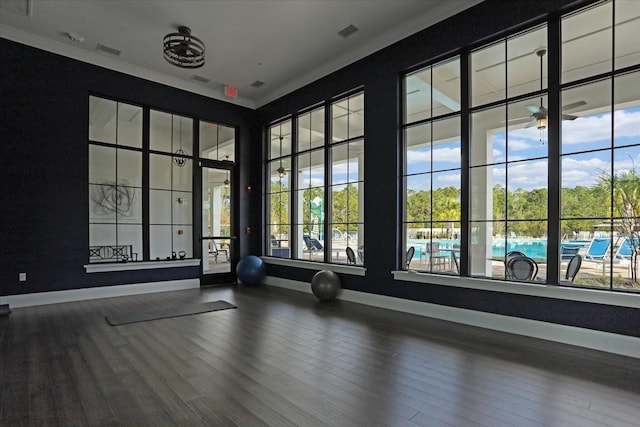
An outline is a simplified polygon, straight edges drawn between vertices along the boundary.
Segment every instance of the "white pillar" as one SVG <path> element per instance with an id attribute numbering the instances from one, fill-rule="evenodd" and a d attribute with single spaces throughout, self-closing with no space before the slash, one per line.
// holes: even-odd
<path id="1" fill-rule="evenodd" d="M 470 275 L 491 276 L 492 272 L 492 243 L 493 227 L 492 223 L 477 223 L 472 223 L 470 246 L 471 262 Z M 483 169 L 478 168 L 474 169 L 471 179 L 471 218 L 493 219 L 493 167 L 487 167 Z M 481 127 L 474 131 L 472 126 L 471 151 L 471 158 L 475 164 L 490 164 L 493 158 L 492 136 L 491 132 Z M 479 172 L 484 169 L 484 173 Z"/>

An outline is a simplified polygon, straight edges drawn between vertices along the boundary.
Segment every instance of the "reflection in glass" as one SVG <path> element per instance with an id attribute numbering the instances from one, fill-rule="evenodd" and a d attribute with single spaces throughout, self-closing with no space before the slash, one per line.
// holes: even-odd
<path id="1" fill-rule="evenodd" d="M 214 160 L 235 162 L 235 128 L 226 126 L 218 124 L 204 121 L 200 121 L 199 128 L 200 157 Z"/>
<path id="2" fill-rule="evenodd" d="M 287 120 L 276 125 L 270 127 L 269 138 L 269 159 L 271 159 L 291 155 L 292 150 L 291 133 L 291 120 Z"/>

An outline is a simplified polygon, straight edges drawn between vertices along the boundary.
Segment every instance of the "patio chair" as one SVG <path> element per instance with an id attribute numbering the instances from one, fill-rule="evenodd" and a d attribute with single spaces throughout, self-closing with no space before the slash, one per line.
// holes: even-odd
<path id="1" fill-rule="evenodd" d="M 603 276 L 605 273 L 605 267 L 609 258 L 609 253 L 611 245 L 611 239 L 608 237 L 597 237 L 592 239 L 588 247 L 583 259 L 585 261 L 590 261 L 598 263 L 602 263 L 602 270 Z"/>
<path id="2" fill-rule="evenodd" d="M 440 254 L 440 243 L 437 242 L 433 243 L 426 243 L 426 249 L 425 253 L 428 257 L 429 263 L 432 270 L 433 270 L 435 264 L 438 268 L 442 267 L 446 267 L 446 262 L 449 257 L 448 255 L 446 256 Z"/>
<path id="3" fill-rule="evenodd" d="M 356 264 L 356 257 L 354 252 L 352 248 L 350 247 L 346 247 L 345 252 L 346 250 L 347 262 L 349 264 Z"/>
<path id="4" fill-rule="evenodd" d="M 210 250 L 210 254 L 214 255 L 215 262 L 217 263 L 218 261 L 218 256 L 220 253 L 224 253 L 228 262 L 229 257 L 227 249 L 220 249 L 217 244 L 215 240 L 211 240 L 212 244 L 212 249 Z"/>
<path id="5" fill-rule="evenodd" d="M 535 279 L 538 269 L 537 263 L 531 258 L 524 256 L 513 256 L 507 263 L 507 267 L 506 271 L 508 280 L 509 279 L 524 281 L 530 281 Z"/>
<path id="6" fill-rule="evenodd" d="M 456 254 L 455 246 L 453 251 L 452 249 L 451 256 L 456 270 L 455 270 L 457 274 L 460 274 L 460 270 L 458 258 Z"/>
<path id="7" fill-rule="evenodd" d="M 575 254 L 570 260 L 567 266 L 567 269 L 565 275 L 565 281 L 573 282 L 581 266 L 582 260 L 582 256 Z"/>
<path id="8" fill-rule="evenodd" d="M 520 256 L 524 257 L 528 256 L 524 253 L 519 251 L 511 251 L 506 254 L 505 260 L 507 260 L 512 257 Z"/>
<path id="9" fill-rule="evenodd" d="M 508 268 L 508 264 L 510 260 L 516 257 L 526 257 L 528 256 L 524 253 L 519 251 L 511 251 L 506 254 L 506 255 L 504 259 L 505 272 L 507 273 L 507 278 L 512 278 L 508 275 L 509 273 Z"/>
<path id="10" fill-rule="evenodd" d="M 409 269 L 410 263 L 414 255 L 415 251 L 415 247 L 411 246 L 407 251 L 406 258 L 406 263 L 407 269 Z"/>

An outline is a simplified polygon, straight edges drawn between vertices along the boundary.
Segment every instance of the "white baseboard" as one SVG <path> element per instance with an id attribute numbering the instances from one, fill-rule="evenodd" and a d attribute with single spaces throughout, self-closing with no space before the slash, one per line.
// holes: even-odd
<path id="1" fill-rule="evenodd" d="M 68 290 L 3 296 L 0 296 L 0 304 L 9 304 L 11 308 L 25 307 L 50 304 L 104 298 L 150 293 L 181 290 L 199 288 L 200 284 L 199 279 L 189 279 L 122 285 L 96 287 Z"/>
<path id="2" fill-rule="evenodd" d="M 350 290 L 342 290 L 337 299 L 398 311 L 440 319 L 510 333 L 558 342 L 636 358 L 640 358 L 640 338 L 545 322 L 452 307 Z M 269 285 L 307 293 L 311 293 L 310 283 L 268 276 L 264 282 Z"/>

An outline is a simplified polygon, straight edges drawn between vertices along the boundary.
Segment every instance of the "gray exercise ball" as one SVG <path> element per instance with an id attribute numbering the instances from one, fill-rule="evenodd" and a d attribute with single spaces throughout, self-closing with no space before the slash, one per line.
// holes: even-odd
<path id="1" fill-rule="evenodd" d="M 314 295 L 322 301 L 331 301 L 337 297 L 341 287 L 340 279 L 338 275 L 332 271 L 325 270 L 321 270 L 314 275 L 311 282 L 311 288 Z"/>

